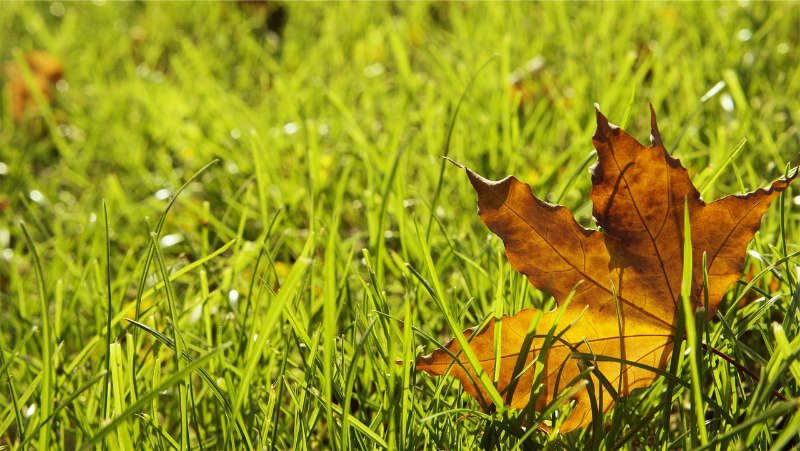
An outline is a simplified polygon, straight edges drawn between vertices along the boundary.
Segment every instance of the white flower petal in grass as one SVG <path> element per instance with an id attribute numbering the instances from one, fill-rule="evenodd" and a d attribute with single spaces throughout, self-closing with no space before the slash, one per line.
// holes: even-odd
<path id="1" fill-rule="evenodd" d="M 29 194 L 30 199 L 34 201 L 34 202 L 41 203 L 44 199 L 44 197 L 40 191 L 36 190 L 32 190 Z"/>
<path id="2" fill-rule="evenodd" d="M 0 163 L 0 175 L 4 175 L 8 173 L 8 167 L 5 163 L 1 162 Z"/>
<path id="3" fill-rule="evenodd" d="M 10 260 L 13 256 L 13 250 L 9 248 L 7 248 L 2 251 L 2 257 L 7 260 Z"/>
<path id="4" fill-rule="evenodd" d="M 237 302 L 239 298 L 239 294 L 237 290 L 231 290 L 228 295 L 229 300 L 233 303 Z"/>
<path id="5" fill-rule="evenodd" d="M 286 124 L 285 124 L 283 128 L 284 132 L 288 135 L 292 135 L 298 131 L 298 127 L 295 123 L 291 122 Z"/>
<path id="6" fill-rule="evenodd" d="M 35 404 L 31 404 L 25 411 L 24 415 L 27 417 L 32 417 L 34 414 L 36 410 L 36 406 Z"/>

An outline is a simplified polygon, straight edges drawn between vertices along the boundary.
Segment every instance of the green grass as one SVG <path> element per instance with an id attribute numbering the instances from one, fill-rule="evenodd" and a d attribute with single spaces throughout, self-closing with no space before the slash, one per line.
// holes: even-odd
<path id="1" fill-rule="evenodd" d="M 732 286 L 718 318 L 684 315 L 689 343 L 708 342 L 760 376 L 760 383 L 711 352 L 695 346 L 650 387 L 625 398 L 590 427 L 559 435 L 520 427 L 519 411 L 486 412 L 450 378 L 431 378 L 396 362 L 427 353 L 462 329 L 497 316 L 550 302 L 507 265 L 499 242 L 477 218 L 474 193 L 464 173 L 438 157 L 444 154 L 494 180 L 514 173 L 540 196 L 567 205 L 583 225 L 591 226 L 590 175 L 595 101 L 609 118 L 646 143 L 652 102 L 668 149 L 682 161 L 707 200 L 763 186 L 781 176 L 800 151 L 800 6 L 787 3 L 286 3 L 257 9 L 236 3 L 139 3 L 4 3 L 0 17 L 0 62 L 20 61 L 34 48 L 54 54 L 63 62 L 65 74 L 52 106 L 33 111 L 21 124 L 13 121 L 7 77 L 0 110 L 0 371 L 0 449 L 298 449 L 648 449 L 791 449 L 800 443 L 797 261 L 800 219 L 790 188 L 767 214 L 747 260 L 758 277 Z M 522 78 L 525 94 L 516 98 L 508 86 L 510 73 Z M 532 413 L 530 425 L 552 420 L 559 400 L 542 416 Z M 736 307 L 747 292 L 763 300 Z M 276 25 L 278 7 L 285 13 L 285 28 Z"/>

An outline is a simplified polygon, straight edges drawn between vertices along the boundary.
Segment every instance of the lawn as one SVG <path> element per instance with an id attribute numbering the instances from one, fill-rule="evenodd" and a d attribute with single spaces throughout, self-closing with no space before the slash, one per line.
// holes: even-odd
<path id="1" fill-rule="evenodd" d="M 495 181 L 513 173 L 541 198 L 567 206 L 583 226 L 593 227 L 589 167 L 594 161 L 595 105 L 642 142 L 649 143 L 649 104 L 656 110 L 666 149 L 681 161 L 707 200 L 768 186 L 797 161 L 800 148 L 800 4 L 742 1 L 730 3 L 403 3 L 88 2 L 8 3 L 0 4 L 0 61 L 3 65 L 0 140 L 0 450 L 432 449 L 554 449 L 558 450 L 791 449 L 800 443 L 800 346 L 798 316 L 799 203 L 790 186 L 768 210 L 748 254 L 742 280 L 729 288 L 720 315 L 701 325 L 718 349 L 759 377 L 754 377 L 707 350 L 683 349 L 699 363 L 701 387 L 692 383 L 691 358 L 594 418 L 592 426 L 565 433 L 527 428 L 516 410 L 484 411 L 455 379 L 416 372 L 411 362 L 466 328 L 529 307 L 553 309 L 554 301 L 511 269 L 500 241 L 477 217 L 475 192 L 463 171 L 439 158 L 443 154 Z M 554 426 L 571 410 L 569 403 L 556 403 L 540 420 Z M 48 53 L 49 78 L 29 58 L 33 51 Z M 29 92 L 23 105 L 14 96 Z"/>

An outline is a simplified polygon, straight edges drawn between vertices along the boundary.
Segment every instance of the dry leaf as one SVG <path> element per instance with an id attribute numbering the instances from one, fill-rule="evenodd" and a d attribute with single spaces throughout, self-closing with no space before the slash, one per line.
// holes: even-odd
<path id="1" fill-rule="evenodd" d="M 47 103 L 51 103 L 53 99 L 53 89 L 55 85 L 63 76 L 63 64 L 54 56 L 41 51 L 34 51 L 25 55 L 25 60 L 33 76 L 33 80 Z M 6 69 L 9 80 L 13 119 L 18 122 L 22 120 L 26 111 L 34 107 L 36 103 L 34 96 L 26 84 L 19 67 L 15 64 L 9 64 Z"/>
<path id="2" fill-rule="evenodd" d="M 665 370 L 673 346 L 682 282 L 684 198 L 688 202 L 693 248 L 693 279 L 691 295 L 695 308 L 703 305 L 703 253 L 707 254 L 709 317 L 713 317 L 729 285 L 741 277 L 747 247 L 769 205 L 795 178 L 777 180 L 771 187 L 742 195 L 732 195 L 706 205 L 690 180 L 686 169 L 665 151 L 651 105 L 651 147 L 644 146 L 597 111 L 597 128 L 593 138 L 599 161 L 591 168 L 593 215 L 603 232 L 581 227 L 567 208 L 547 203 L 533 196 L 530 187 L 511 176 L 495 183 L 465 169 L 478 195 L 478 211 L 483 222 L 504 241 L 508 261 L 538 289 L 549 291 L 560 304 L 582 280 L 557 327 L 556 334 L 581 317 L 561 338 L 579 351 L 634 361 Z M 545 384 L 535 406 L 540 411 L 580 372 L 576 360 L 570 360 L 571 349 L 564 343 L 556 341 L 547 353 L 540 382 Z M 501 360 L 498 390 L 502 393 L 509 383 L 524 338 L 536 311 L 528 308 L 511 317 L 505 316 L 502 322 Z M 628 396 L 633 389 L 650 385 L 658 375 L 646 369 L 612 362 L 597 362 L 597 368 L 616 390 L 622 376 L 620 396 Z M 493 319 L 470 343 L 485 372 L 493 378 L 494 361 Z M 591 420 L 590 394 L 584 389 L 574 395 L 575 408 L 559 429 L 564 432 L 588 425 Z M 445 373 L 453 360 L 444 351 L 438 350 L 420 359 L 417 368 L 436 376 Z M 534 375 L 528 370 L 520 379 L 510 401 L 508 392 L 503 398 L 512 408 L 523 408 L 529 401 Z M 465 390 L 475 398 L 481 389 L 484 399 L 489 399 L 482 387 L 476 387 L 460 365 L 453 365 L 451 374 L 460 379 Z M 547 334 L 559 310 L 543 314 L 536 335 Z M 536 337 L 524 362 L 531 363 L 545 340 Z M 614 401 L 603 387 L 603 411 L 608 413 Z M 453 339 L 445 345 L 456 356 L 461 348 Z M 595 392 L 603 386 L 593 376 Z M 563 363 L 558 388 L 555 383 Z M 463 333 L 469 338 L 471 328 Z M 614 293 L 618 302 L 620 323 Z"/>

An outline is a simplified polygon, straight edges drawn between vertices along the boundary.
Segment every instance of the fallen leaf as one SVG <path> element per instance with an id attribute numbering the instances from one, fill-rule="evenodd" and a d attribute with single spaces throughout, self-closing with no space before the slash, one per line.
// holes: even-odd
<path id="1" fill-rule="evenodd" d="M 591 169 L 593 216 L 603 232 L 581 227 L 566 207 L 550 204 L 534 197 L 529 186 L 510 176 L 498 182 L 489 181 L 466 168 L 467 175 L 477 193 L 479 217 L 504 242 L 509 263 L 539 290 L 548 291 L 562 304 L 576 285 L 575 293 L 564 311 L 543 312 L 536 333 L 539 338 L 547 333 L 559 312 L 563 315 L 556 329 L 556 334 L 577 320 L 549 350 L 543 362 L 540 381 L 543 385 L 535 406 L 540 412 L 581 371 L 575 360 L 570 360 L 572 350 L 623 359 L 665 370 L 673 346 L 682 282 L 684 202 L 688 204 L 691 232 L 693 270 L 691 296 L 695 309 L 703 305 L 703 254 L 707 254 L 709 317 L 713 317 L 729 285 L 741 277 L 747 247 L 769 205 L 797 175 L 774 182 L 770 187 L 742 195 L 731 195 L 707 205 L 692 184 L 685 168 L 665 150 L 651 105 L 651 147 L 646 147 L 614 125 L 597 109 L 597 128 L 592 139 L 599 159 Z M 502 394 L 509 384 L 528 328 L 535 316 L 536 309 L 524 309 L 512 317 L 503 316 L 498 389 Z M 633 389 L 650 385 L 658 375 L 647 369 L 611 362 L 596 362 L 596 367 L 622 397 L 630 394 Z M 470 343 L 488 377 L 494 377 L 494 319 Z M 565 432 L 590 424 L 592 413 L 589 393 L 584 388 L 570 398 L 577 403 L 559 430 Z M 533 387 L 534 373 L 531 369 L 522 375 L 514 389 L 504 394 L 504 400 L 512 409 L 527 406 Z M 416 367 L 433 375 L 444 375 L 454 360 L 444 351 L 439 349 L 420 359 Z M 454 364 L 449 373 L 461 380 L 465 391 L 477 399 L 489 399 L 483 387 L 477 387 L 463 367 Z M 602 391 L 602 410 L 608 413 L 615 400 L 592 374 L 595 393 Z M 535 338 L 525 359 L 526 366 L 536 357 L 545 339 Z M 461 349 L 453 339 L 444 346 L 455 356 Z M 468 338 L 474 329 L 467 329 L 463 334 Z"/>
<path id="2" fill-rule="evenodd" d="M 63 76 L 63 64 L 54 56 L 42 51 L 33 51 L 25 55 L 25 61 L 33 77 L 33 81 L 47 103 L 53 103 L 53 89 L 55 85 Z M 25 81 L 20 68 L 15 63 L 7 65 L 6 70 L 9 80 L 10 91 L 13 119 L 19 123 L 24 117 L 26 112 L 36 106 L 36 100 L 28 85 Z"/>

